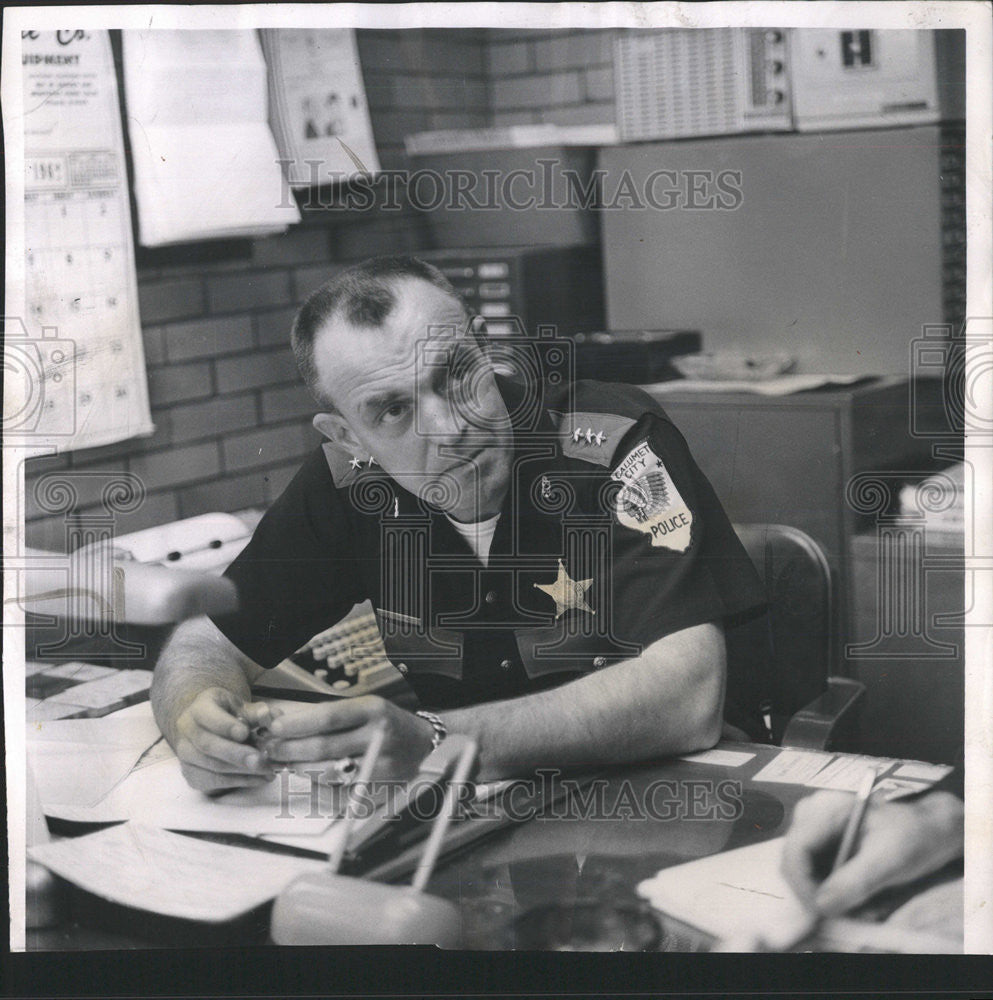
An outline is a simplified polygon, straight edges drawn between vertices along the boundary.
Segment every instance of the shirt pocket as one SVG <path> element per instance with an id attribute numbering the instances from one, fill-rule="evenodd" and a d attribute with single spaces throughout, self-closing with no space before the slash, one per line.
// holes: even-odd
<path id="1" fill-rule="evenodd" d="M 578 633 L 567 628 L 566 619 L 561 619 L 552 625 L 539 628 L 518 629 L 515 634 L 519 654 L 525 671 L 530 680 L 535 680 L 559 673 L 576 675 L 590 673 L 624 657 L 619 655 L 610 642 L 599 635 Z"/>
<path id="2" fill-rule="evenodd" d="M 435 674 L 460 682 L 463 675 L 463 643 L 461 633 L 426 625 L 419 619 L 376 607 L 375 615 L 388 657 L 403 675 Z"/>

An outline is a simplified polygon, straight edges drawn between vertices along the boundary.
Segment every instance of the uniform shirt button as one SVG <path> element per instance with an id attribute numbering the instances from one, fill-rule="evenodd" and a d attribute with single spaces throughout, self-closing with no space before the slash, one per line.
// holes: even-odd
<path id="1" fill-rule="evenodd" d="M 409 669 L 405 663 L 400 663 L 397 667 L 402 676 L 406 676 L 408 673 L 408 669 Z"/>
<path id="2" fill-rule="evenodd" d="M 487 604 L 493 604 L 497 601 L 498 597 L 496 591 L 490 590 L 485 595 L 485 600 Z"/>
<path id="3" fill-rule="evenodd" d="M 512 662 L 508 659 L 501 660 L 500 667 L 505 671 L 510 670 L 512 666 Z"/>
<path id="4" fill-rule="evenodd" d="M 602 656 L 596 656 L 593 661 L 593 666 L 595 669 L 599 669 L 603 668 L 606 664 L 606 658 Z"/>

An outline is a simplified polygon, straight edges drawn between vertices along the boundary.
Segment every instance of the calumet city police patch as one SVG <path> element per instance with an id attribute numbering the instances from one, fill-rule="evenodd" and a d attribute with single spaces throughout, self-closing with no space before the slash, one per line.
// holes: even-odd
<path id="1" fill-rule="evenodd" d="M 681 552 L 686 550 L 690 543 L 692 515 L 660 458 L 654 453 L 647 441 L 643 441 L 628 454 L 611 474 L 612 479 L 623 484 L 615 500 L 615 512 L 621 525 L 650 534 L 652 546 L 664 547 Z"/>

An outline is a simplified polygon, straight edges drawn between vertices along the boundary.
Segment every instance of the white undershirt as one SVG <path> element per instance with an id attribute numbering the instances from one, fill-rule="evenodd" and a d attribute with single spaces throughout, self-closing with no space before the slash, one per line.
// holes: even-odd
<path id="1" fill-rule="evenodd" d="M 474 523 L 464 523 L 458 522 L 449 517 L 448 519 L 457 532 L 466 540 L 470 547 L 484 567 L 488 566 L 488 558 L 492 542 L 500 515 L 499 513 L 490 519 Z"/>

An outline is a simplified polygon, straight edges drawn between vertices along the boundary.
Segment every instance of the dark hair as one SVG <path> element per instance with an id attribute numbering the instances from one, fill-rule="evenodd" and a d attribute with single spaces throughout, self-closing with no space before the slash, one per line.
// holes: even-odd
<path id="1" fill-rule="evenodd" d="M 320 405 L 334 410 L 333 402 L 321 396 L 314 356 L 314 343 L 317 332 L 334 316 L 341 315 L 352 325 L 379 328 L 396 305 L 396 282 L 408 278 L 420 279 L 437 287 L 462 305 L 468 318 L 469 310 L 451 284 L 435 266 L 410 256 L 398 255 L 371 258 L 340 273 L 310 295 L 295 317 L 291 333 L 291 345 L 299 371 L 311 393 Z"/>

